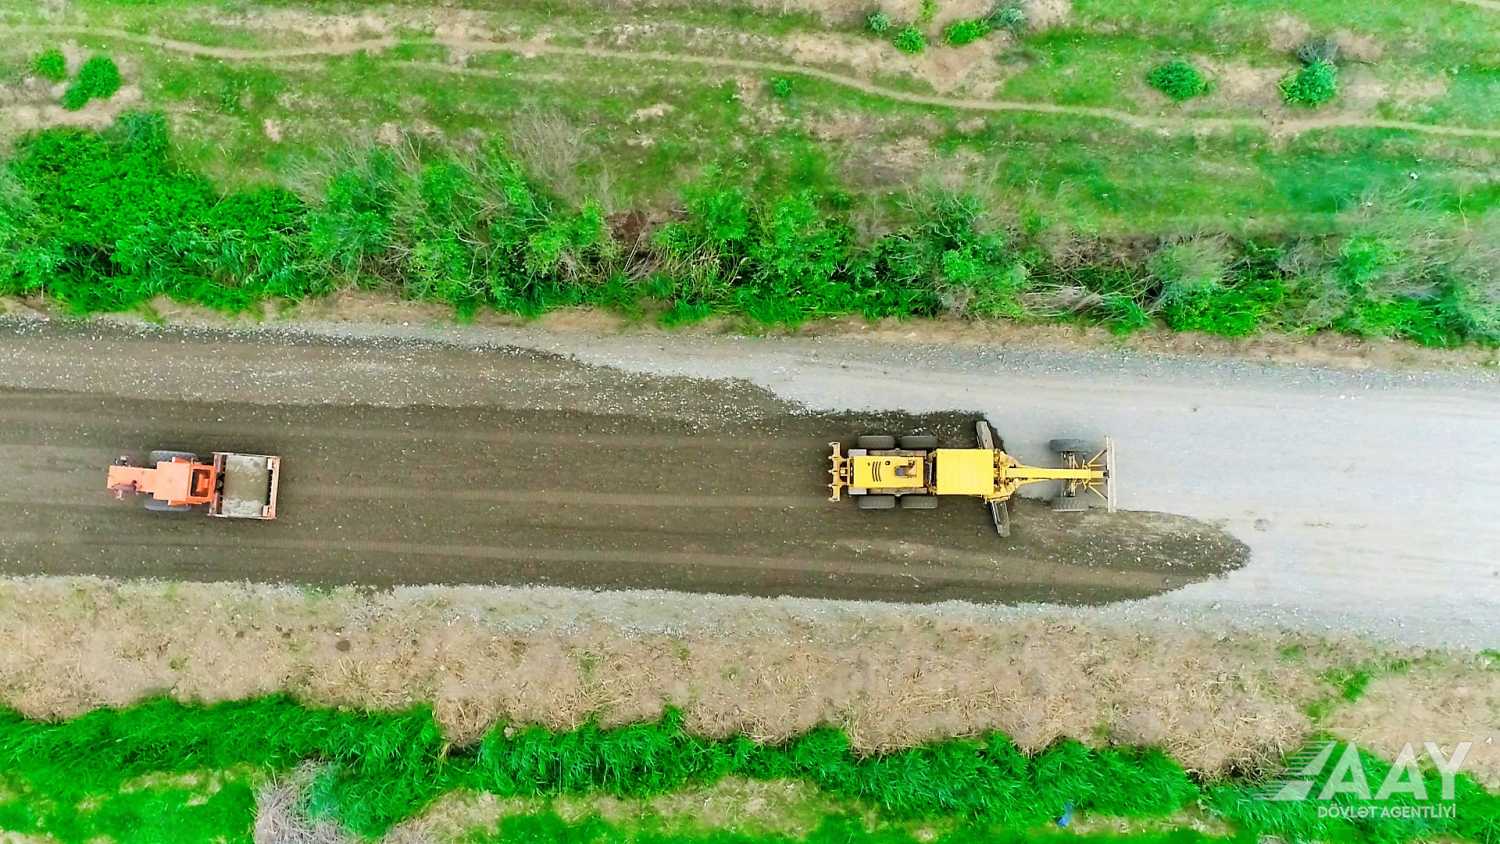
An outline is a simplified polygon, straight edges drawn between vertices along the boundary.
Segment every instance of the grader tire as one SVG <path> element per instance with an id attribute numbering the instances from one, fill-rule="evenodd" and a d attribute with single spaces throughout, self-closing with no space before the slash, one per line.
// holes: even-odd
<path id="1" fill-rule="evenodd" d="M 896 496 L 890 495 L 864 495 L 856 497 L 858 510 L 890 510 L 896 507 Z"/>
<path id="2" fill-rule="evenodd" d="M 170 461 L 178 457 L 185 458 L 190 461 L 197 461 L 197 455 L 193 453 L 188 452 L 165 450 L 155 450 L 148 453 L 148 466 L 154 468 L 159 462 Z"/>
<path id="3" fill-rule="evenodd" d="M 872 450 L 887 450 L 896 448 L 896 438 L 889 435 L 864 435 L 857 438 L 857 447 L 861 449 Z"/>
<path id="4" fill-rule="evenodd" d="M 901 437 L 899 441 L 900 447 L 904 450 L 931 450 L 937 448 L 938 444 L 937 437 L 932 435 L 908 435 Z"/>
<path id="5" fill-rule="evenodd" d="M 1083 455 L 1087 457 L 1096 454 L 1100 449 L 1095 447 L 1086 440 L 1079 438 L 1057 438 L 1049 441 L 1049 450 L 1059 454 L 1073 453 Z"/>
<path id="6" fill-rule="evenodd" d="M 1088 502 L 1080 496 L 1058 496 L 1051 501 L 1053 512 L 1063 513 L 1082 512 L 1088 510 Z"/>
<path id="7" fill-rule="evenodd" d="M 900 507 L 904 510 L 932 510 L 938 507 L 938 497 L 933 495 L 905 495 L 900 497 Z"/>

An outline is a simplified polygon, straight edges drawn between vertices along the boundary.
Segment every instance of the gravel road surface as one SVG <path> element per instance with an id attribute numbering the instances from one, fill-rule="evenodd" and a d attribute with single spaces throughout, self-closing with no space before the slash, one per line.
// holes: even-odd
<path id="1" fill-rule="evenodd" d="M 1500 384 L 1490 373 L 1366 373 L 1179 358 L 860 343 L 856 340 L 624 336 L 493 328 L 318 325 L 240 332 L 17 320 L 0 325 L 0 448 L 11 471 L 0 498 L 0 565 L 5 571 L 345 582 L 532 582 L 603 588 L 646 586 L 755 595 L 1105 604 L 1091 614 L 1228 628 L 1249 624 L 1356 633 L 1415 643 L 1494 648 L 1500 641 Z M 1041 461 L 1050 436 L 1112 434 L 1119 444 L 1120 506 L 1138 512 L 1065 521 L 1040 507 L 1021 507 L 1014 542 L 988 535 L 980 508 L 952 501 L 936 514 L 898 513 L 884 522 L 820 500 L 824 443 L 876 426 L 927 428 L 956 436 L 976 413 L 988 415 L 1020 458 Z M 112 501 L 102 491 L 103 466 L 114 454 L 158 447 L 266 449 L 288 458 L 281 519 L 273 526 L 167 519 Z"/>
<path id="2" fill-rule="evenodd" d="M 8 333 L 0 341 L 0 449 L 11 475 L 0 494 L 0 572 L 368 584 L 494 583 L 920 602 L 953 600 L 1098 604 L 1162 593 L 1244 564 L 1246 549 L 1216 527 L 1164 513 L 1061 515 L 1033 502 L 1018 509 L 1014 536 L 1000 540 L 978 501 L 946 500 L 937 512 L 865 513 L 826 500 L 827 443 L 869 431 L 933 431 L 948 441 L 971 439 L 974 414 L 813 413 L 751 385 L 637 375 L 519 349 L 477 352 L 417 341 L 260 338 L 208 332 L 134 332 L 75 324 Z M 283 456 L 279 517 L 270 524 L 147 512 L 138 498 L 116 501 L 103 491 L 104 469 L 114 457 L 158 448 L 206 453 L 223 450 Z"/>

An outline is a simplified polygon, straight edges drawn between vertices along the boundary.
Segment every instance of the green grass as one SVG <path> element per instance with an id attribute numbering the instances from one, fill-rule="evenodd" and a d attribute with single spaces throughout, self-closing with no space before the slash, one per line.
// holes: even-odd
<path id="1" fill-rule="evenodd" d="M 383 285 L 395 294 L 447 300 L 467 288 L 460 309 L 492 305 L 525 313 L 584 302 L 675 321 L 715 314 L 791 323 L 829 313 L 1007 315 L 1099 323 L 1122 333 L 1157 324 L 1238 336 L 1268 329 L 1402 337 L 1434 346 L 1488 340 L 1498 334 L 1493 270 L 1480 247 L 1500 201 L 1487 167 L 1500 143 L 1343 127 L 1274 140 L 1258 129 L 1162 135 L 1083 116 L 1017 113 L 998 116 L 904 104 L 794 73 L 766 72 L 767 85 L 741 90 L 732 73 L 602 59 L 478 52 L 464 65 L 496 76 L 465 77 L 418 65 L 447 59 L 419 30 L 402 30 L 398 47 L 384 53 L 278 64 L 198 59 L 89 37 L 90 48 L 132 51 L 130 67 L 146 103 L 173 114 L 172 162 L 180 171 L 206 175 L 217 193 L 288 187 L 308 211 L 322 207 L 331 171 L 347 166 L 341 151 L 364 148 L 385 129 L 419 127 L 422 164 L 455 147 L 475 151 L 500 141 L 532 187 L 561 210 L 576 211 L 593 199 L 610 215 L 635 210 L 667 217 L 714 167 L 750 192 L 758 220 L 782 199 L 799 175 L 812 174 L 819 212 L 855 232 L 828 285 L 770 304 L 774 285 L 742 295 L 748 276 L 711 283 L 677 277 L 682 255 L 667 261 L 651 246 L 647 271 L 630 259 L 622 277 L 598 261 L 566 285 L 452 285 L 407 285 L 412 266 L 374 274 L 294 261 L 298 283 L 315 291 L 346 283 Z M 1001 47 L 998 97 L 1153 113 L 1160 107 L 1145 78 L 1163 56 L 1264 67 L 1292 61 L 1291 52 L 1269 47 L 1267 30 L 1287 9 L 1277 3 L 1152 5 L 1130 0 L 1108 6 L 1081 0 L 1068 20 Z M 1485 51 L 1492 32 L 1434 49 L 1444 31 L 1473 24 L 1473 12 L 1423 2 L 1399 15 L 1336 3 L 1385 47 L 1385 58 L 1359 68 L 1350 85 L 1372 77 L 1394 93 L 1415 85 L 1420 97 L 1395 93 L 1369 107 L 1374 115 L 1491 126 L 1498 103 Z M 921 225 L 910 198 L 938 175 L 963 183 L 1007 241 L 993 278 L 1024 267 L 1025 285 L 995 282 L 981 296 L 928 268 L 919 284 L 872 297 L 857 278 L 881 237 Z M 1113 275 L 1143 278 L 1146 256 L 1135 245 L 1169 243 L 1186 231 L 1225 235 L 1236 252 L 1221 290 L 1170 298 L 1156 282 L 1101 290 L 1095 306 L 1061 315 L 1032 294 Z M 84 310 L 162 293 L 221 307 L 247 307 L 257 286 L 177 262 L 194 277 L 107 290 L 90 306 L 74 275 L 46 288 Z M 768 15 L 686 8 L 652 14 L 713 32 L 748 35 L 745 58 L 786 60 L 769 40 L 777 33 L 860 28 L 859 19 L 826 25 L 807 15 Z M 85 5 L 130 30 L 246 47 L 277 47 L 276 36 L 161 11 L 194 3 L 136 5 L 100 2 Z M 561 43 L 588 43 L 588 32 L 634 19 L 618 9 L 580 6 L 572 0 L 479 3 L 518 32 L 553 31 Z M 1452 244 L 1446 253 L 1409 249 L 1380 283 L 1354 297 L 1341 289 L 1333 267 L 1341 240 L 1371 234 L 1421 244 Z M 690 28 L 668 26 L 639 47 L 713 54 L 717 41 Z M 1247 107 L 1222 86 L 1183 104 L 1185 118 L 1244 115 Z M 1252 278 L 1250 256 L 1262 248 L 1319 257 L 1308 272 L 1277 267 Z M 1051 266 L 1042 241 L 1100 256 L 1130 254 L 1087 268 Z M 0 65 L 27 66 L 39 45 L 0 47 Z M 925 92 L 932 86 L 890 71 L 877 80 L 895 90 Z M 1323 12 L 1292 11 L 1321 31 Z M 1346 95 L 1322 107 L 1329 113 L 1354 107 Z M 24 285 L 11 276 L 6 289 L 36 289 L 35 274 Z M 136 274 L 103 264 L 100 278 Z M 641 117 L 660 104 L 671 107 L 661 118 Z M 306 246 L 296 232 L 283 232 L 289 246 Z"/>
<path id="2" fill-rule="evenodd" d="M 61 51 L 55 48 L 49 48 L 38 54 L 33 60 L 31 66 L 32 71 L 38 76 L 51 82 L 60 82 L 67 78 L 67 71 L 66 60 Z"/>
<path id="3" fill-rule="evenodd" d="M 915 55 L 923 52 L 926 46 L 926 37 L 921 30 L 913 26 L 908 26 L 897 31 L 893 39 L 894 46 L 902 52 Z"/>
<path id="4" fill-rule="evenodd" d="M 963 46 L 982 39 L 990 33 L 992 28 L 987 19 L 973 19 L 956 21 L 948 25 L 943 32 L 943 42 L 950 46 Z"/>
<path id="5" fill-rule="evenodd" d="M 1307 64 L 1295 73 L 1283 79 L 1279 85 L 1283 98 L 1288 104 L 1309 107 L 1317 107 L 1333 99 L 1338 94 L 1338 71 L 1336 66 L 1330 62 L 1320 60 Z"/>
<path id="6" fill-rule="evenodd" d="M 1372 682 L 1380 677 L 1407 672 L 1413 667 L 1412 661 L 1405 659 L 1396 659 L 1386 662 L 1376 662 L 1337 667 L 1324 672 L 1321 678 L 1329 688 L 1329 694 L 1314 700 L 1306 708 L 1306 714 L 1316 723 L 1325 723 L 1330 715 L 1339 707 L 1358 702 L 1364 696 Z"/>
<path id="7" fill-rule="evenodd" d="M 103 55 L 94 55 L 84 62 L 74 82 L 64 93 L 62 100 L 62 107 L 68 110 L 79 110 L 92 99 L 108 100 L 117 92 L 122 82 L 118 68 L 110 57 Z"/>
<path id="8" fill-rule="evenodd" d="M 1189 62 L 1178 59 L 1160 64 L 1152 68 L 1146 75 L 1147 83 L 1174 101 L 1180 102 L 1205 94 L 1209 85 L 1200 71 Z"/>
<path id="9" fill-rule="evenodd" d="M 295 66 L 201 60 L 132 47 L 145 102 L 171 111 L 182 129 L 178 153 L 222 181 L 293 181 L 307 159 L 374 136 L 380 124 L 431 125 L 450 140 L 504 136 L 523 112 L 559 113 L 577 128 L 584 168 L 607 176 L 614 207 L 662 209 L 708 160 L 744 157 L 749 139 L 765 130 L 764 105 L 747 96 L 733 115 L 711 108 L 730 74 L 682 73 L 680 68 L 553 57 L 471 56 L 469 65 L 516 73 L 510 79 L 468 78 L 400 64 L 413 45 L 405 51 Z M 798 113 L 778 116 L 774 131 L 796 132 L 818 140 L 855 192 L 888 210 L 888 194 L 920 184 L 930 171 L 951 171 L 984 192 L 1002 214 L 1024 210 L 1003 206 L 1023 203 L 1080 232 L 1131 237 L 1207 229 L 1249 234 L 1336 230 L 1340 208 L 1363 199 L 1364 189 L 1353 187 L 1335 203 L 1308 201 L 1267 188 L 1272 168 L 1317 171 L 1323 157 L 1305 157 L 1255 132 L 1174 138 L 1171 150 L 1157 149 L 1159 137 L 1099 121 L 1048 114 L 982 118 L 1011 137 L 964 146 L 965 161 L 890 161 L 884 148 L 898 143 L 943 142 L 943 127 L 978 116 L 892 103 L 821 82 L 786 76 L 798 84 Z M 1191 39 L 1177 39 L 1172 28 L 1126 27 L 1110 34 L 1086 30 L 1089 18 L 1075 15 L 1073 24 L 1030 34 L 998 58 L 1021 68 L 1001 83 L 1000 97 L 1134 110 L 1156 108 L 1142 77 L 1164 55 L 1192 55 Z M 1424 63 L 1409 72 L 1421 80 L 1451 78 L 1446 93 L 1409 102 L 1393 95 L 1383 106 L 1410 120 L 1433 114 L 1479 126 L 1490 109 L 1481 57 L 1468 47 L 1443 59 L 1450 65 L 1474 68 L 1453 77 Z M 1421 171 L 1424 185 L 1465 186 L 1488 179 L 1481 161 L 1500 147 L 1494 142 L 1427 138 Z M 235 81 L 223 79 L 225 67 L 276 79 L 281 84 L 271 97 L 251 96 L 237 109 Z M 826 121 L 853 118 L 876 124 L 882 144 L 819 135 Z M 1290 60 L 1290 54 L 1271 54 L 1262 37 L 1218 58 L 1263 67 Z M 191 29 L 143 7 L 112 7 L 169 37 Z M 667 28 L 647 47 L 712 53 L 713 45 Z M 1246 112 L 1216 91 L 1192 101 L 1190 114 L 1220 116 Z M 1081 191 L 1074 168 L 1081 164 L 1106 176 L 1122 190 Z M 1459 229 L 1487 209 L 1470 206 L 1461 214 L 1433 208 L 1433 222 Z M 548 22 L 532 3 L 521 3 L 504 14 L 522 28 Z M 561 37 L 584 20 L 565 2 L 551 21 Z M 659 103 L 675 106 L 669 120 L 641 122 L 631 114 Z M 1238 7 L 1223 13 L 1253 29 L 1275 17 L 1273 9 L 1246 16 Z M 761 35 L 772 26 L 725 17 L 711 22 Z M 1337 156 L 1334 165 L 1384 170 L 1380 160 Z M 267 119 L 285 128 L 283 141 L 270 143 L 261 129 Z M 1017 174 L 1022 186 L 986 184 L 995 171 Z M 904 76 L 883 81 L 903 90 L 929 87 Z M 744 49 L 755 58 L 775 58 L 777 54 L 752 42 Z M 1172 11 L 1177 21 L 1198 21 L 1196 6 Z M 1376 189 L 1401 182 L 1380 172 L 1368 182 Z M 1382 80 L 1402 78 L 1381 61 L 1375 68 Z M 693 10 L 673 10 L 671 21 L 697 19 Z M 276 46 L 263 35 L 256 47 Z M 1324 183 L 1315 171 L 1307 185 Z"/>
<path id="10" fill-rule="evenodd" d="M 1197 783 L 1175 762 L 1155 750 L 1131 748 L 1093 749 L 1065 740 L 1032 757 L 1021 754 L 1003 734 L 947 741 L 880 755 L 856 756 L 842 732 L 824 728 L 780 744 L 760 744 L 743 737 L 704 739 L 684 732 L 680 716 L 670 711 L 658 722 L 603 729 L 591 724 L 566 732 L 499 725 L 470 747 L 448 745 L 426 708 L 397 714 L 306 708 L 282 696 L 196 707 L 158 699 L 121 710 L 99 710 L 55 725 L 0 713 L 0 768 L 6 772 L 0 805 L 0 827 L 18 832 L 47 834 L 65 842 L 83 842 L 101 834 L 145 841 L 167 824 L 204 833 L 191 840 L 209 840 L 215 828 L 231 840 L 244 840 L 250 819 L 249 796 L 253 783 L 308 761 L 322 766 L 307 795 L 309 811 L 367 835 L 377 835 L 455 788 L 526 798 L 597 794 L 634 799 L 708 785 L 727 777 L 805 781 L 834 798 L 874 807 L 886 818 L 941 821 L 995 832 L 994 840 L 1027 840 L 1027 832 L 1045 827 L 1066 811 L 1120 818 L 1166 818 L 1200 802 L 1247 839 L 1274 834 L 1290 840 L 1406 842 L 1427 834 L 1494 844 L 1500 799 L 1459 775 L 1453 816 L 1415 823 L 1318 815 L 1316 803 L 1276 803 L 1257 799 L 1254 781 Z M 1368 755 L 1361 760 L 1375 783 L 1387 773 L 1389 764 Z M 1404 805 L 1401 798 L 1368 804 L 1342 798 L 1343 806 Z M 181 780 L 224 771 L 212 785 Z M 842 840 L 826 830 L 813 840 Z M 593 841 L 616 832 L 595 829 Z M 895 831 L 877 840 L 902 840 Z M 1436 774 L 1424 775 L 1436 790 Z"/>
<path id="11" fill-rule="evenodd" d="M 1058 265 L 1031 243 L 989 223 L 983 201 L 972 195 L 936 193 L 905 209 L 906 222 L 867 242 L 855 238 L 847 193 L 820 148 L 794 133 L 754 139 L 749 152 L 762 166 L 714 169 L 680 194 L 685 214 L 653 231 L 644 247 L 627 252 L 616 242 L 598 201 L 564 201 L 538 184 L 502 146 L 457 159 L 439 148 L 329 157 L 309 199 L 266 185 L 224 190 L 173 157 L 161 117 L 130 113 L 106 133 L 54 129 L 22 140 L 5 166 L 7 226 L 0 228 L 0 293 L 50 295 L 77 313 L 132 309 L 159 295 L 230 311 L 246 309 L 267 298 L 302 299 L 353 284 L 451 305 L 463 314 L 484 306 L 526 315 L 578 304 L 658 312 L 667 323 L 714 314 L 737 315 L 752 324 L 783 324 L 852 313 L 872 318 L 953 314 L 977 318 L 1082 320 L 1128 332 L 1159 318 L 1167 327 L 1241 337 L 1270 327 L 1400 337 L 1435 346 L 1498 340 L 1500 308 L 1479 282 L 1485 265 L 1452 265 L 1394 247 L 1386 237 L 1276 243 L 1209 238 L 1166 240 L 1147 260 L 1102 259 L 1093 265 Z M 1056 313 L 1044 305 L 1053 292 L 1081 287 L 1101 295 L 1097 308 Z M 1085 170 L 1073 182 L 1104 200 L 1126 187 Z M 1330 312 L 1307 309 L 1323 288 L 1340 292 L 1343 304 Z M 1279 259 L 1295 247 L 1302 256 L 1295 272 Z M 254 95 L 229 98 L 235 108 L 253 108 Z"/>

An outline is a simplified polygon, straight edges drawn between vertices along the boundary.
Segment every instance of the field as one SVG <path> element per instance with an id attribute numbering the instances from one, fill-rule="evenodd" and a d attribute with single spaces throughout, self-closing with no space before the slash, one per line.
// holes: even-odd
<path id="1" fill-rule="evenodd" d="M 885 10 L 888 19 L 926 31 L 929 46 L 913 56 L 866 30 L 866 9 L 837 4 L 779 4 L 773 9 L 678 4 L 513 3 L 434 9 L 414 4 L 223 5 L 169 1 L 7 9 L 3 19 L 9 137 L 53 125 L 105 126 L 128 109 L 164 114 L 172 168 L 130 152 L 30 144 L 12 168 L 43 216 L 20 224 L 12 249 L 22 253 L 29 229 L 77 228 L 49 210 L 79 188 L 68 178 L 44 186 L 31 173 L 83 157 L 113 159 L 72 177 L 109 186 L 136 174 L 207 173 L 235 209 L 203 220 L 190 212 L 203 189 L 161 196 L 182 219 L 162 226 L 197 232 L 209 254 L 150 268 L 116 254 L 112 290 L 100 295 L 93 267 L 50 254 L 13 262 L 10 292 L 44 293 L 35 264 L 67 268 L 85 290 L 59 283 L 47 290 L 80 310 L 134 308 L 157 292 L 232 309 L 262 295 L 302 297 L 347 284 L 388 285 L 401 295 L 529 313 L 575 304 L 650 313 L 672 323 L 732 312 L 757 323 L 790 324 L 839 313 L 1088 322 L 1125 334 L 1153 325 L 1228 335 L 1329 330 L 1448 346 L 1500 338 L 1494 167 L 1500 143 L 1494 10 L 1485 5 L 1432 0 L 1394 14 L 1347 2 L 1298 11 L 1271 4 L 1220 11 L 1208 4 L 1031 3 L 962 47 L 941 43 L 943 30 L 989 12 L 970 2 Z M 72 82 L 49 82 L 33 72 L 38 56 L 59 48 L 73 69 L 96 53 L 119 63 L 124 87 L 70 111 L 58 100 Z M 1337 95 L 1315 108 L 1285 102 L 1282 89 L 1309 43 L 1334 56 Z M 1150 70 L 1174 57 L 1199 69 L 1203 93 L 1178 103 L 1149 84 Z M 88 201 L 118 208 L 122 226 L 164 210 L 109 191 Z M 283 235 L 271 254 L 239 239 L 260 226 Z M 289 188 L 313 207 L 257 191 L 268 182 Z"/>

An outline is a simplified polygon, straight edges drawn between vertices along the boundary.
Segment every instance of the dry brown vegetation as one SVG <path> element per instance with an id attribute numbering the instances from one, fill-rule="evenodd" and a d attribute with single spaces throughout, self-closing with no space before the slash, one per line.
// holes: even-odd
<path id="1" fill-rule="evenodd" d="M 1140 631 L 1040 616 L 1000 621 L 943 610 L 873 606 L 856 611 L 838 605 L 751 599 L 686 598 L 655 593 L 582 594 L 548 589 L 412 588 L 376 593 L 345 589 L 325 593 L 252 585 L 132 583 L 52 578 L 6 581 L 0 588 L 0 686 L 6 703 L 33 717 L 61 717 L 164 693 L 183 700 L 213 701 L 284 691 L 315 703 L 394 708 L 430 702 L 455 741 L 469 741 L 498 719 L 569 728 L 595 716 L 607 724 L 655 718 L 666 705 L 681 707 L 692 730 L 715 736 L 741 731 L 760 739 L 782 739 L 821 724 L 842 725 L 860 750 L 873 751 L 999 728 L 1033 751 L 1064 735 L 1087 741 L 1160 744 L 1197 772 L 1255 769 L 1298 745 L 1313 727 L 1303 709 L 1332 690 L 1319 676 L 1331 668 L 1366 663 L 1377 655 L 1366 645 L 1273 635 L 1235 636 L 1176 630 Z M 1424 724 L 1429 738 L 1460 741 L 1493 722 L 1500 681 L 1477 662 L 1429 654 L 1409 680 L 1377 681 L 1368 700 L 1336 720 L 1343 734 L 1383 747 Z M 1401 700 L 1431 677 L 1430 714 L 1417 721 Z M 1492 747 L 1477 747 L 1468 767 L 1493 781 L 1497 763 Z M 1465 692 L 1442 688 L 1438 678 L 1457 679 Z"/>

